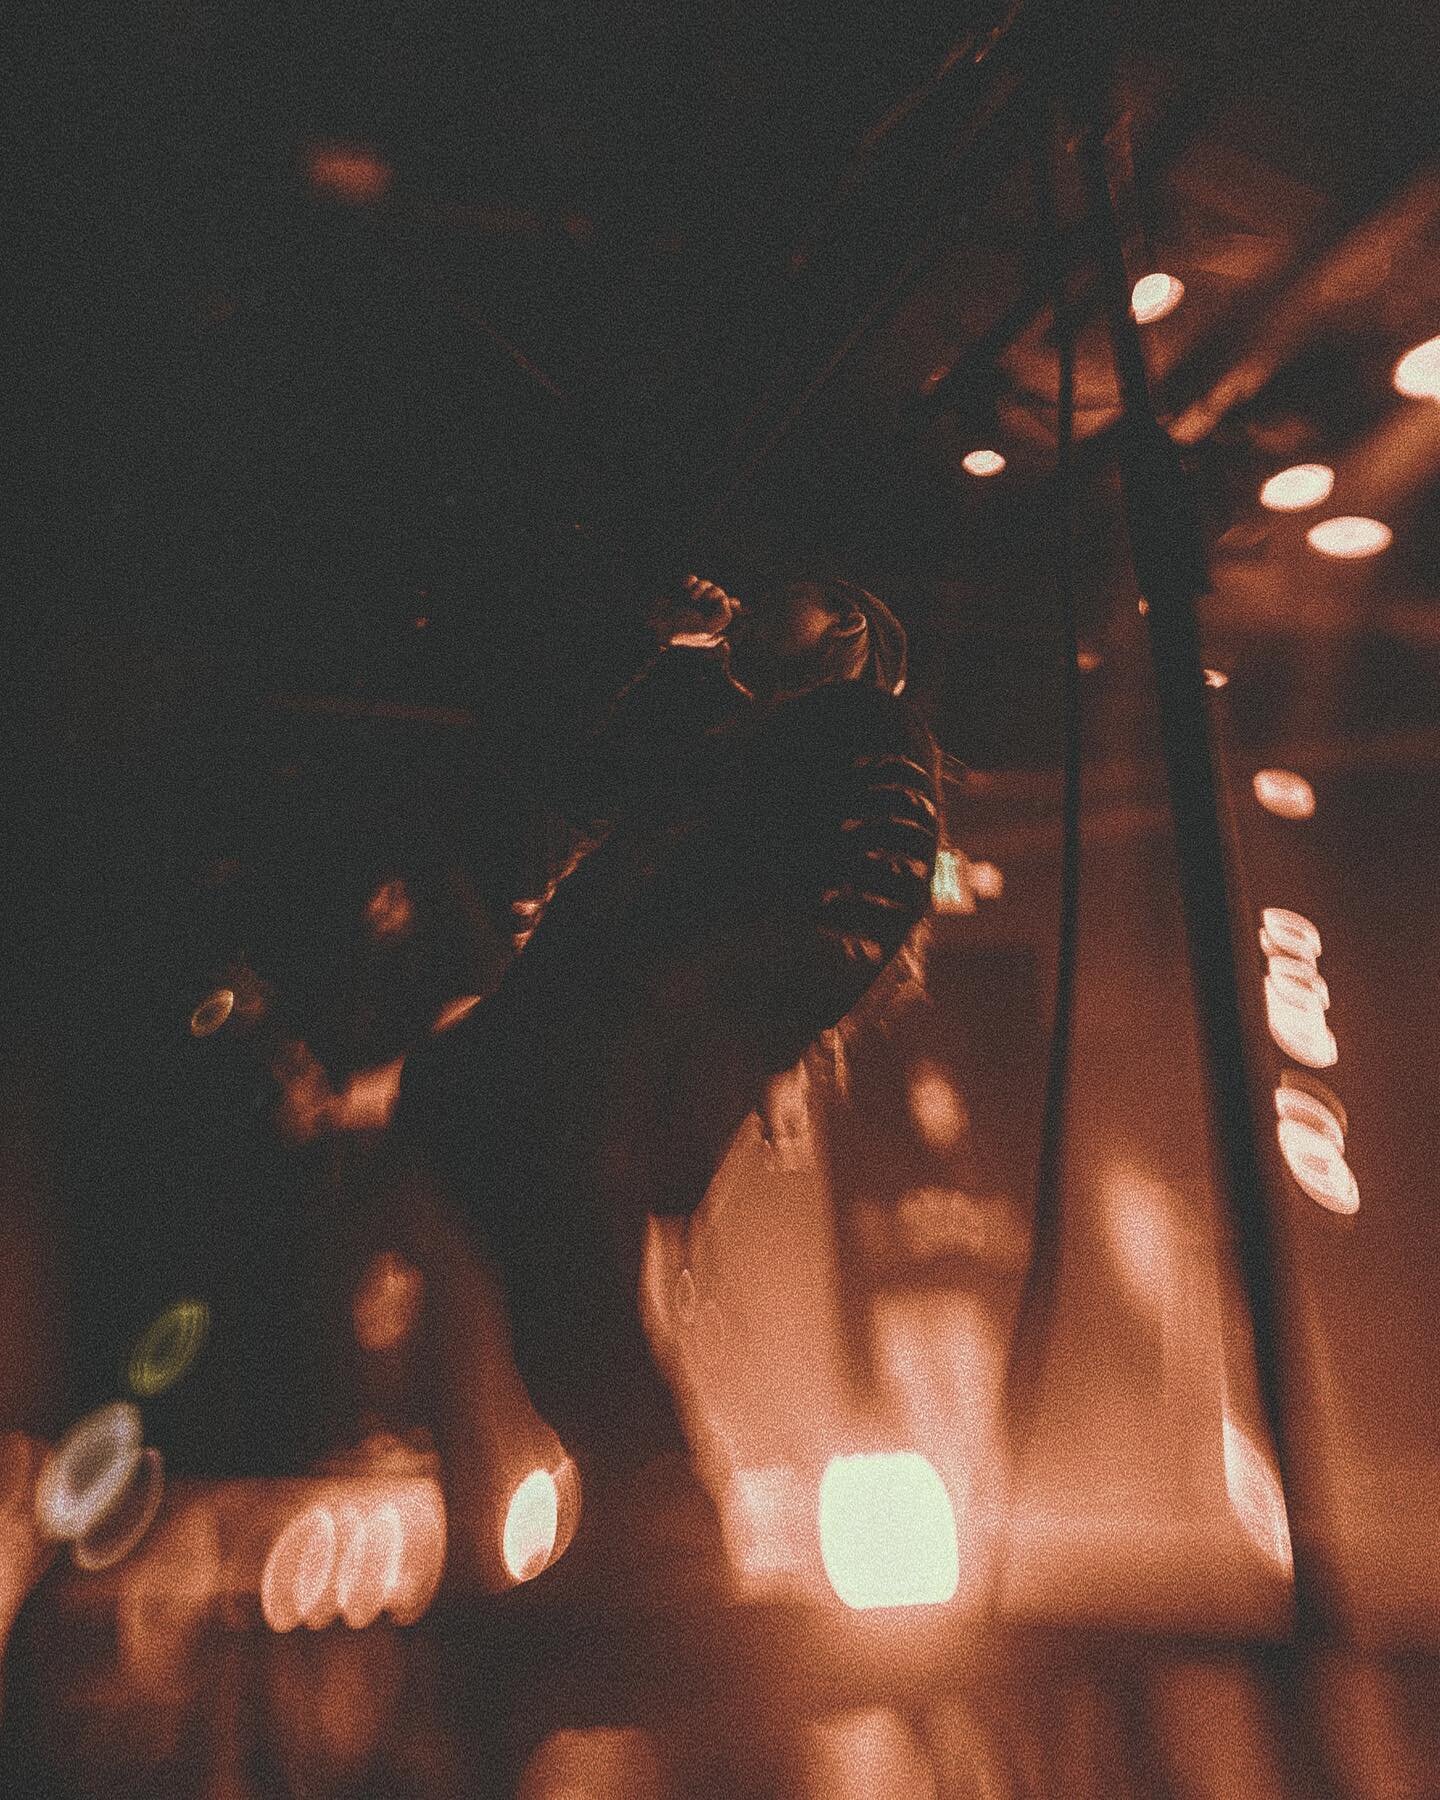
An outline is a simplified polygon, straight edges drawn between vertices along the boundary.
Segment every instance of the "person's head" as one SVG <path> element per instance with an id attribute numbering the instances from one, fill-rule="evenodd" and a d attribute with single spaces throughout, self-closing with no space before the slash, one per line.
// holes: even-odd
<path id="1" fill-rule="evenodd" d="M 747 603 L 744 630 L 737 634 L 731 658 L 734 675 L 761 698 L 768 700 L 834 682 L 859 680 L 898 694 L 904 687 L 907 655 L 905 631 L 887 607 L 873 595 L 839 577 L 786 573 L 761 586 Z"/>

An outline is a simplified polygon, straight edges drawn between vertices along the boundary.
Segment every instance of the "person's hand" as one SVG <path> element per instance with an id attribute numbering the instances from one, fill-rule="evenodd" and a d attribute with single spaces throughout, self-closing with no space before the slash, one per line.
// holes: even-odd
<path id="1" fill-rule="evenodd" d="M 651 616 L 651 625 L 666 646 L 708 649 L 716 647 L 741 609 L 739 602 L 715 583 L 692 574 L 686 577 L 681 596 L 664 596 Z"/>

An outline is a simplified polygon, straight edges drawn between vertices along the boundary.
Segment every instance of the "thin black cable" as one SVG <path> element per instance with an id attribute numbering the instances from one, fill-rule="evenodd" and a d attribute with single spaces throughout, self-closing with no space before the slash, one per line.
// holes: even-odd
<path id="1" fill-rule="evenodd" d="M 1012 1338 L 1006 1374 L 1007 1416 L 1012 1444 L 1022 1446 L 1031 1428 L 1059 1261 L 1065 1130 L 1074 1013 L 1080 900 L 1082 722 L 1074 519 L 1074 412 L 1076 316 L 1065 258 L 1058 184 L 1052 167 L 1046 182 L 1053 244 L 1053 301 L 1058 357 L 1055 571 L 1063 667 L 1061 689 L 1062 763 L 1061 856 L 1054 1008 L 1037 1164 L 1032 1247 Z"/>

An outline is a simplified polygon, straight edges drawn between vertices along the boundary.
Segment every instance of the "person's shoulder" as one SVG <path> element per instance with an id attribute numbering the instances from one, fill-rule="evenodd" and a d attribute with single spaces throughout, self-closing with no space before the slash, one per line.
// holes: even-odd
<path id="1" fill-rule="evenodd" d="M 787 704 L 797 708 L 797 724 L 802 717 L 806 726 L 851 745 L 856 754 L 895 751 L 909 753 L 925 745 L 928 733 L 917 711 L 907 699 L 859 681 L 826 684 Z"/>

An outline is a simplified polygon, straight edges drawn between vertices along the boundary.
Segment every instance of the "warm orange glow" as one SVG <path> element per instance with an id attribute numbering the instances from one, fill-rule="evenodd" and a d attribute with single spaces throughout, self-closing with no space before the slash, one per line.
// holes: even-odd
<path id="1" fill-rule="evenodd" d="M 1208 688 L 1219 690 L 1225 688 L 1228 684 L 1229 678 L 1227 673 L 1214 668 L 1206 667 L 1203 672 L 1205 684 Z"/>
<path id="2" fill-rule="evenodd" d="M 1349 560 L 1365 558 L 1382 552 L 1389 547 L 1393 538 L 1390 528 L 1380 521 L 1366 517 L 1352 516 L 1339 516 L 1319 522 L 1307 532 L 1307 541 L 1313 549 L 1332 558 Z"/>
<path id="3" fill-rule="evenodd" d="M 378 1618 L 395 1591 L 400 1575 L 405 1535 L 399 1510 L 393 1503 L 383 1503 L 363 1514 L 343 1545 L 336 1567 L 336 1600 L 345 1624 L 354 1629 L 364 1628 Z"/>
<path id="4" fill-rule="evenodd" d="M 398 1102 L 404 1058 L 398 1058 L 391 1062 L 356 1074 L 324 1107 L 323 1115 L 335 1130 L 381 1130 L 388 1125 Z"/>
<path id="5" fill-rule="evenodd" d="M 403 1537 L 397 1575 L 385 1608 L 398 1625 L 410 1625 L 426 1613 L 439 1587 L 446 1558 L 446 1514 L 440 1488 L 433 1480 L 397 1485 L 394 1502 L 401 1518 Z"/>
<path id="6" fill-rule="evenodd" d="M 338 1544 L 337 1519 L 328 1507 L 316 1505 L 292 1519 L 273 1544 L 262 1574 L 260 1593 L 262 1613 L 269 1628 L 283 1633 L 310 1619 L 321 1604 L 333 1578 Z"/>
<path id="7" fill-rule="evenodd" d="M 77 1566 L 89 1572 L 116 1565 L 140 1544 L 158 1511 L 164 1490 L 164 1464 L 160 1452 L 148 1446 L 142 1453 L 133 1476 L 120 1498 L 103 1517 L 72 1545 L 72 1557 Z"/>
<path id="8" fill-rule="evenodd" d="M 908 1097 L 911 1115 L 921 1137 L 928 1147 L 940 1154 L 951 1149 L 960 1141 L 968 1125 L 968 1114 L 962 1099 L 940 1069 L 932 1063 L 924 1061 L 917 1064 L 910 1081 Z"/>
<path id="9" fill-rule="evenodd" d="M 1162 272 L 1153 272 L 1139 279 L 1134 285 L 1131 296 L 1131 311 L 1138 323 L 1147 324 L 1165 317 L 1179 305 L 1184 296 L 1185 288 L 1179 279 Z"/>
<path id="10" fill-rule="evenodd" d="M 352 1302 L 352 1314 L 357 1342 L 365 1350 L 375 1352 L 393 1349 L 408 1337 L 417 1322 L 423 1302 L 425 1282 L 421 1271 L 395 1250 L 386 1250 L 377 1254 L 366 1267 Z"/>
<path id="11" fill-rule="evenodd" d="M 1289 1071 L 1283 1079 L 1274 1096 L 1277 1118 L 1297 1120 L 1310 1126 L 1325 1136 L 1342 1152 L 1348 1122 L 1343 1105 L 1330 1090 L 1312 1076 Z"/>
<path id="12" fill-rule="evenodd" d="M 146 1399 L 159 1395 L 180 1379 L 204 1347 L 209 1327 L 209 1310 L 202 1301 L 188 1299 L 175 1302 L 147 1327 L 138 1340 L 129 1360 L 127 1374 L 130 1387 L 139 1398 Z"/>
<path id="13" fill-rule="evenodd" d="M 365 918 L 370 932 L 375 938 L 398 937 L 408 932 L 414 921 L 414 907 L 403 879 L 395 878 L 382 884 L 370 898 L 365 909 Z"/>
<path id="14" fill-rule="evenodd" d="M 917 1452 L 896 1452 L 836 1456 L 827 1464 L 819 1489 L 819 1533 L 825 1571 L 837 1596 L 852 1609 L 938 1604 L 952 1599 L 959 1585 L 959 1553 L 954 1513 L 947 1492 L 933 1465 Z"/>
<path id="15" fill-rule="evenodd" d="M 524 1479 L 511 1497 L 503 1530 L 502 1551 L 506 1568 L 517 1582 L 537 1576 L 548 1564 L 554 1551 L 559 1525 L 559 1491 L 554 1477 L 547 1469 L 537 1469 Z"/>
<path id="16" fill-rule="evenodd" d="M 308 160 L 308 178 L 313 188 L 348 202 L 358 204 L 380 200 L 389 189 L 393 174 L 388 165 L 372 151 L 358 146 L 328 145 L 312 148 Z"/>
<path id="17" fill-rule="evenodd" d="M 436 1033 L 446 1031 L 466 1017 L 481 1001 L 481 995 L 462 995 L 447 1003 L 435 1017 L 431 1029 Z"/>
<path id="18" fill-rule="evenodd" d="M 1239 1523 L 1256 1547 L 1279 1569 L 1289 1572 L 1293 1561 L 1287 1515 L 1282 1489 L 1273 1467 L 1244 1430 L 1226 1414 L 1222 1421 L 1222 1448 L 1227 1495 Z"/>
<path id="19" fill-rule="evenodd" d="M 1333 489 L 1335 478 L 1334 470 L 1329 465 L 1308 463 L 1292 466 L 1276 473 L 1263 483 L 1259 496 L 1260 502 L 1266 509 L 1281 511 L 1298 511 L 1319 503 L 1328 498 Z"/>
<path id="20" fill-rule="evenodd" d="M 1262 769 L 1253 777 L 1253 790 L 1260 805 L 1275 816 L 1300 822 L 1313 816 L 1316 809 L 1315 793 L 1310 783 L 1294 772 L 1277 769 Z"/>
<path id="21" fill-rule="evenodd" d="M 728 1483 L 723 1517 L 728 1558 L 737 1573 L 745 1580 L 762 1584 L 796 1572 L 803 1567 L 809 1521 L 806 1495 L 796 1470 L 785 1466 L 737 1469 Z"/>
<path id="22" fill-rule="evenodd" d="M 1082 649 L 1077 654 L 1076 660 L 1077 666 L 1082 672 L 1089 673 L 1100 667 L 1103 659 L 1100 653 L 1092 649 Z"/>
<path id="23" fill-rule="evenodd" d="M 101 1522 L 125 1495 L 140 1461 L 143 1436 L 140 1412 L 132 1403 L 120 1401 L 104 1405 L 71 1427 L 52 1451 L 41 1472 L 35 1492 L 35 1517 L 40 1530 L 53 1540 L 79 1539 Z"/>
<path id="24" fill-rule="evenodd" d="M 1313 963 L 1319 959 L 1322 947 L 1320 935 L 1314 924 L 1303 915 L 1285 908 L 1267 908 L 1262 911 L 1261 948 L 1267 956 L 1286 955 Z"/>
<path id="25" fill-rule="evenodd" d="M 982 478 L 996 475 L 1004 470 L 1007 465 L 1007 460 L 1001 452 L 988 448 L 978 448 L 965 454 L 962 460 L 962 466 L 966 472 L 973 476 Z"/>
<path id="26" fill-rule="evenodd" d="M 190 1029 L 192 1035 L 198 1037 L 208 1036 L 219 1030 L 231 1016 L 235 1005 L 235 994 L 230 988 L 221 988 L 216 990 L 198 1005 L 191 1016 Z"/>
<path id="27" fill-rule="evenodd" d="M 1402 356 L 1396 364 L 1392 378 L 1396 391 L 1405 396 L 1415 398 L 1440 399 L 1440 336 L 1436 336 L 1413 348 Z"/>
<path id="28" fill-rule="evenodd" d="M 969 862 L 968 871 L 971 889 L 976 898 L 997 900 L 1003 896 L 1004 880 L 1002 871 L 991 862 Z"/>

